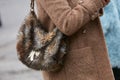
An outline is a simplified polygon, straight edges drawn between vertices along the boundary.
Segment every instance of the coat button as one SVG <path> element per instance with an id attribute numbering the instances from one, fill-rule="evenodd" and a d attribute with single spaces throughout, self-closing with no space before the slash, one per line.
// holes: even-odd
<path id="1" fill-rule="evenodd" d="M 95 12 L 96 17 L 98 14 L 98 12 Z"/>
<path id="2" fill-rule="evenodd" d="M 97 17 L 99 16 L 99 12 L 98 11 L 94 11 L 96 12 L 91 16 L 91 20 L 93 20 Z"/>
<path id="3" fill-rule="evenodd" d="M 81 4 L 85 2 L 83 0 L 79 0 L 78 3 Z"/>
<path id="4" fill-rule="evenodd" d="M 99 11 L 96 11 L 95 14 L 97 16 L 99 16 Z"/>
<path id="5" fill-rule="evenodd" d="M 97 17 L 94 15 L 93 15 L 91 16 L 91 20 L 93 20 Z"/>
<path id="6" fill-rule="evenodd" d="M 88 31 L 85 29 L 81 32 L 84 34 Z"/>

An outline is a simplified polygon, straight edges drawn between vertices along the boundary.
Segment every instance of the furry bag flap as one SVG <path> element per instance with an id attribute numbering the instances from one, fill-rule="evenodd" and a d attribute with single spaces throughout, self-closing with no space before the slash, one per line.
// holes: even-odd
<path id="1" fill-rule="evenodd" d="M 63 33 L 58 30 L 57 27 L 53 29 L 54 30 L 50 32 L 46 32 L 43 28 L 42 25 L 39 20 L 38 20 L 34 11 L 35 10 L 31 10 L 27 17 L 25 19 L 19 30 L 17 40 L 18 40 L 16 45 L 18 56 L 21 62 L 30 68 L 37 70 L 52 71 L 57 71 L 61 69 L 63 65 L 66 53 L 67 53 L 66 50 L 67 50 L 66 37 Z"/>

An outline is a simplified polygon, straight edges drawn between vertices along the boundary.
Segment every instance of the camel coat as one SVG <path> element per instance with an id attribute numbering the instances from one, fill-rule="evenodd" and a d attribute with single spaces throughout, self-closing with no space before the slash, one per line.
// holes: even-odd
<path id="1" fill-rule="evenodd" d="M 105 40 L 102 29 L 101 24 L 98 16 L 102 14 L 102 9 L 101 9 L 103 6 L 100 0 L 38 0 L 36 1 L 37 5 L 38 19 L 41 21 L 45 28 L 47 30 L 51 31 L 54 27 L 58 27 L 58 29 L 66 35 L 68 36 L 69 40 L 69 47 L 64 66 L 61 71 L 57 72 L 48 72 L 44 71 L 42 72 L 43 74 L 44 80 L 114 80 L 113 74 L 111 68 L 110 62 L 109 61 L 108 52 L 106 46 Z"/>

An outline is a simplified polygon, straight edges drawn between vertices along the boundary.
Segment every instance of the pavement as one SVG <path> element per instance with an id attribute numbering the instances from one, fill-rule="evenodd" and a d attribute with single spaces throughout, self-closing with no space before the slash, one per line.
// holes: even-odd
<path id="1" fill-rule="evenodd" d="M 24 18 L 27 14 L 29 10 L 29 4 L 30 0 L 0 0 L 0 15 L 2 23 L 2 26 L 0 28 L 0 80 L 43 80 L 42 75 L 40 71 L 36 71 L 28 68 L 19 61 L 17 56 L 16 47 L 16 36 L 19 28 Z"/>

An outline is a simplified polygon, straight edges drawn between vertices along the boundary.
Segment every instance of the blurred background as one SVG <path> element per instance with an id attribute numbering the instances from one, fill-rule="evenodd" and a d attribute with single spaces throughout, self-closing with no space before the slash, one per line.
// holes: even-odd
<path id="1" fill-rule="evenodd" d="M 40 71 L 35 71 L 28 68 L 21 63 L 18 59 L 16 52 L 16 38 L 18 30 L 25 16 L 30 11 L 26 11 L 29 10 L 29 4 L 30 0 L 0 0 L 0 80 L 43 80 L 41 75 Z"/>
<path id="2" fill-rule="evenodd" d="M 42 77 L 41 72 L 39 71 L 35 71 L 28 68 L 21 63 L 18 59 L 16 52 L 16 38 L 18 30 L 25 16 L 29 11 L 29 0 L 0 0 L 0 80 L 43 80 Z M 120 0 L 111 0 L 111 1 L 104 9 L 104 15 L 101 17 L 100 17 L 105 37 L 108 50 L 111 64 L 112 67 L 115 75 L 116 76 L 116 80 L 120 80 L 120 14 Z"/>

